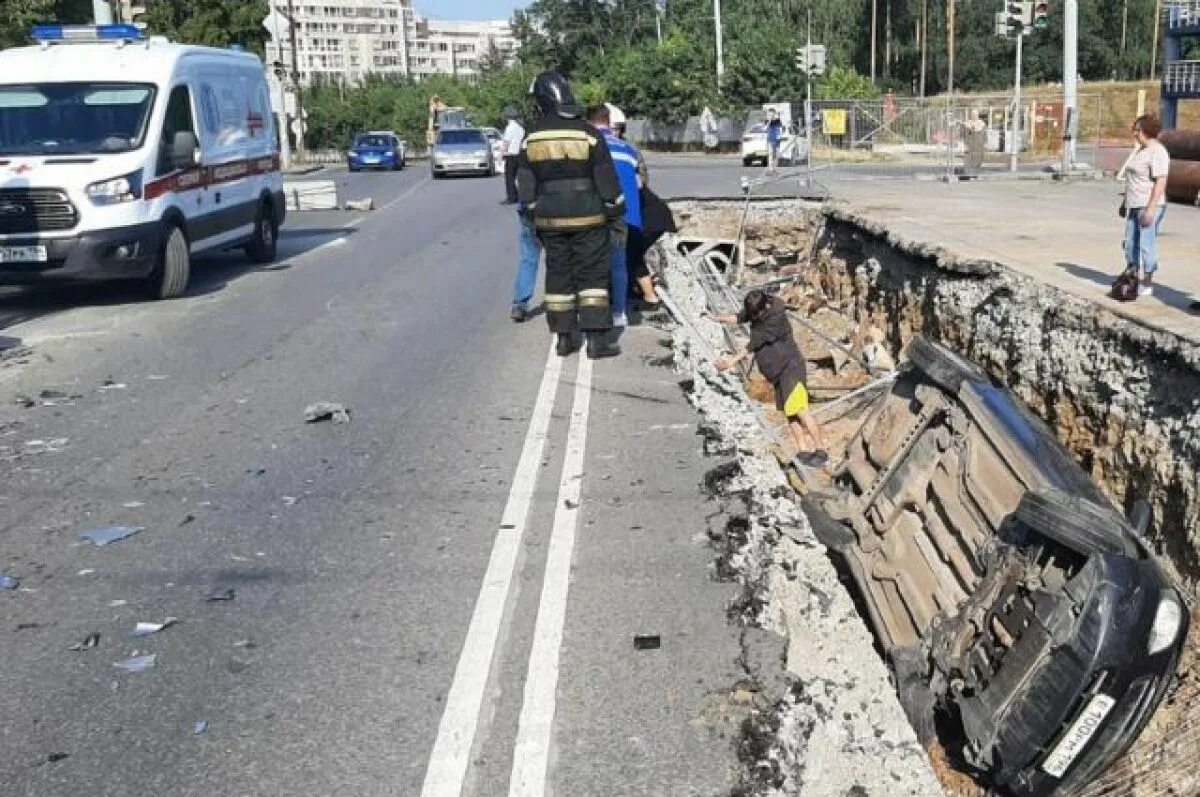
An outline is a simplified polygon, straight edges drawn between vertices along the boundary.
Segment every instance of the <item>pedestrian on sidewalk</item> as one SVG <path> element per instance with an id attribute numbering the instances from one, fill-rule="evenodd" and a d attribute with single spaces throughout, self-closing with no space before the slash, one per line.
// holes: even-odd
<path id="1" fill-rule="evenodd" d="M 768 165 L 767 174 L 777 173 L 778 168 L 780 148 L 783 131 L 783 126 L 777 110 L 771 108 L 766 129 L 766 138 L 768 150 Z"/>
<path id="2" fill-rule="evenodd" d="M 624 216 L 615 220 L 612 229 L 612 248 L 610 266 L 610 287 L 614 327 L 625 327 L 627 323 L 627 310 L 629 294 L 629 279 L 628 244 L 635 231 L 639 236 L 642 225 L 640 202 L 639 169 L 639 153 L 635 147 L 622 139 L 613 128 L 610 108 L 606 105 L 594 105 L 587 110 L 587 121 L 601 132 L 609 149 L 624 198 Z"/>
<path id="3" fill-rule="evenodd" d="M 1168 151 L 1157 139 L 1161 129 L 1161 122 L 1152 115 L 1142 115 L 1136 119 L 1131 129 L 1138 148 L 1128 161 L 1125 170 L 1125 187 L 1119 213 L 1125 220 L 1124 251 L 1126 266 L 1122 279 L 1138 278 L 1138 295 L 1144 297 L 1152 296 L 1154 278 L 1158 268 L 1157 238 L 1158 228 L 1166 207 L 1166 190 L 1170 161 Z"/>
<path id="4" fill-rule="evenodd" d="M 640 212 L 642 222 L 641 226 L 630 226 L 627 231 L 626 257 L 630 283 L 636 285 L 641 298 L 641 309 L 652 312 L 661 309 L 661 303 L 658 299 L 653 279 L 646 263 L 645 256 L 650 247 L 663 233 L 676 231 L 673 218 L 665 219 L 653 203 L 665 204 L 649 190 L 648 171 L 644 153 L 634 148 L 638 160 L 637 171 Z M 604 103 L 609 111 L 611 128 L 620 140 L 627 141 L 627 118 L 621 109 L 609 103 Z M 648 216 L 648 204 L 652 207 Z M 669 208 L 665 213 L 670 216 Z"/>
<path id="5" fill-rule="evenodd" d="M 612 316 L 608 286 L 611 266 L 610 224 L 624 215 L 624 196 L 603 134 L 583 120 L 568 81 L 556 72 L 543 72 L 530 87 L 540 113 L 521 150 L 517 181 L 519 200 L 527 206 L 546 256 L 545 303 L 549 329 L 557 335 L 556 352 L 567 357 L 579 348 L 581 331 L 587 335 L 587 355 L 593 359 L 618 355 L 621 349 L 611 340 Z"/>
<path id="6" fill-rule="evenodd" d="M 829 459 L 819 425 L 809 408 L 809 399 L 806 383 L 806 362 L 795 340 L 784 300 L 756 289 L 747 292 L 740 313 L 714 316 L 716 321 L 728 325 L 746 323 L 750 325 L 750 339 L 746 347 L 735 356 L 722 359 L 716 363 L 717 370 L 725 371 L 752 356 L 761 374 L 773 385 L 777 408 L 786 416 L 793 439 L 799 452 L 798 457 L 803 464 L 813 468 L 825 467 Z"/>
<path id="7" fill-rule="evenodd" d="M 515 108 L 509 106 L 504 109 L 504 115 L 507 123 L 502 135 L 501 146 L 503 156 L 506 197 L 503 204 L 515 204 L 518 200 L 518 195 L 516 181 L 519 157 L 525 136 L 525 130 L 517 120 L 518 114 Z"/>

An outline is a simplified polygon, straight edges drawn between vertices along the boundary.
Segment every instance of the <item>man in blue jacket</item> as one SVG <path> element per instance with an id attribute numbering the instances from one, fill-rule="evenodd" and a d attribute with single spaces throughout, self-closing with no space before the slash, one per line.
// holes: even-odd
<path id="1" fill-rule="evenodd" d="M 611 295 L 614 328 L 626 326 L 629 291 L 629 275 L 627 255 L 627 242 L 630 234 L 642 228 L 639 175 L 640 154 L 634 146 L 618 136 L 612 127 L 610 110 L 606 105 L 594 105 L 587 110 L 587 121 L 603 134 L 610 153 L 625 200 L 623 217 L 614 223 L 611 260 Z"/>

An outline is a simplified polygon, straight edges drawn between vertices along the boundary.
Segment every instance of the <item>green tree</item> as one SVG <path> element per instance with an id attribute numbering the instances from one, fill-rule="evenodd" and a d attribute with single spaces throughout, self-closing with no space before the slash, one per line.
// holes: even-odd
<path id="1" fill-rule="evenodd" d="M 166 36 L 180 42 L 221 47 L 239 45 L 262 55 L 268 32 L 262 27 L 262 21 L 268 14 L 269 8 L 267 0 L 143 0 L 147 11 L 138 21 L 146 23 L 149 33 Z"/>
<path id="2" fill-rule="evenodd" d="M 28 44 L 31 30 L 35 24 L 48 23 L 79 24 L 91 22 L 92 6 L 90 0 L 3 0 L 3 9 L 0 13 L 0 49 Z"/>

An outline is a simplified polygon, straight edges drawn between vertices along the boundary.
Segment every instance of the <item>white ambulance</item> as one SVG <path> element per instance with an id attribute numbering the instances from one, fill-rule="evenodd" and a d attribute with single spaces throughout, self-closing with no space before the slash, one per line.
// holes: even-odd
<path id="1" fill-rule="evenodd" d="M 178 45 L 157 37 L 147 38 L 135 26 L 47 27 L 34 28 L 34 46 L 0 51 L 0 285 L 141 279 L 157 298 L 179 297 L 187 288 L 192 256 L 200 252 L 241 247 L 254 262 L 273 261 L 285 207 L 277 139 L 263 65 L 255 56 L 240 51 Z"/>

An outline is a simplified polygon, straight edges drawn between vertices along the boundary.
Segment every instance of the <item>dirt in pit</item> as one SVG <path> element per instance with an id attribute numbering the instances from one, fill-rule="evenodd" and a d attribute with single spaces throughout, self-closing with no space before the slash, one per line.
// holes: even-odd
<path id="1" fill-rule="evenodd" d="M 845 343 L 858 358 L 873 344 L 897 360 L 906 344 L 918 334 L 931 333 L 970 355 L 966 343 L 983 336 L 971 324 L 1021 325 L 1022 318 L 995 307 L 1003 298 L 984 294 L 977 314 L 943 313 L 940 305 L 961 280 L 963 293 L 982 290 L 978 278 L 942 271 L 927 260 L 899 253 L 886 254 L 886 242 L 842 222 L 832 225 L 820 211 L 798 209 L 795 204 L 766 212 L 752 206 L 746 228 L 745 263 L 739 281 L 744 288 L 778 279 L 790 269 L 775 263 L 776 252 L 814 253 L 811 268 L 791 268 L 797 282 L 780 290 L 787 303 L 823 334 Z M 1194 472 L 1169 464 L 1181 456 L 1158 436 L 1136 434 L 1137 422 L 1178 429 L 1178 419 L 1152 416 L 1177 412 L 1179 406 L 1158 396 L 1144 418 L 1131 418 L 1126 408 L 1091 405 L 1067 380 L 1081 371 L 1078 363 L 1063 364 L 1054 389 L 1038 386 L 1052 362 L 1022 363 L 1020 350 L 993 348 L 985 357 L 973 356 L 1041 416 L 1082 466 L 1122 505 L 1135 489 L 1149 496 L 1155 509 L 1159 551 L 1168 570 L 1180 576 L 1195 606 L 1200 579 L 1199 530 L 1190 528 L 1198 500 Z M 1200 610 L 1194 614 L 1176 682 L 1131 751 L 1078 797 L 1153 797 L 1200 794 L 1200 772 L 1193 762 L 1200 753 Z M 798 342 L 807 357 L 814 409 L 830 398 L 866 383 L 871 378 L 805 327 L 794 323 Z M 693 204 L 678 212 L 683 236 L 735 239 L 742 224 L 742 203 Z M 1047 328 L 1041 334 L 1056 334 L 1053 324 L 1080 327 L 1094 335 L 1098 345 L 1114 348 L 1110 361 L 1118 372 L 1123 358 L 1149 344 L 1121 339 L 1121 329 L 1088 329 L 1087 310 L 1054 308 L 1055 296 L 1038 293 Z M 835 462 L 864 419 L 862 404 L 822 416 L 822 427 Z M 935 748 L 929 754 L 942 784 L 950 797 L 981 797 L 986 793 L 974 779 L 953 765 L 943 749 Z M 754 371 L 747 383 L 748 396 L 765 407 L 773 422 L 782 429 L 785 418 L 775 410 L 772 387 Z M 1179 372 L 1179 358 L 1162 357 L 1174 371 L 1162 383 L 1192 385 L 1189 395 L 1196 395 L 1200 372 Z"/>

